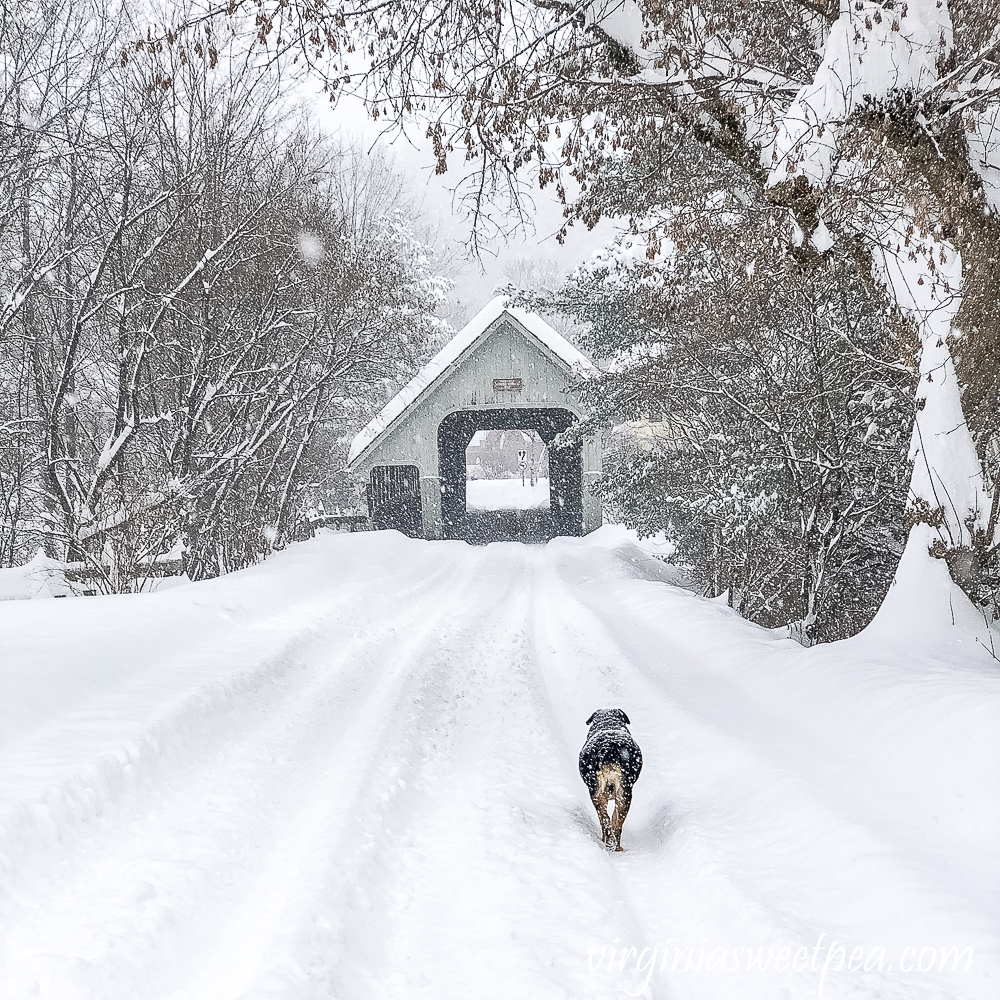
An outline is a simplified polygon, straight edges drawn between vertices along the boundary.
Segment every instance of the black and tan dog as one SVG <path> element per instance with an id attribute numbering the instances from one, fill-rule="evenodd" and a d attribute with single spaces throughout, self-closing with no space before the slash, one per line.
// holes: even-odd
<path id="1" fill-rule="evenodd" d="M 587 721 L 590 730 L 579 757 L 579 771 L 588 788 L 602 828 L 602 841 L 609 849 L 621 851 L 621 830 L 631 804 L 632 788 L 642 768 L 642 752 L 627 729 L 630 721 L 625 712 L 619 709 L 596 710 Z"/>

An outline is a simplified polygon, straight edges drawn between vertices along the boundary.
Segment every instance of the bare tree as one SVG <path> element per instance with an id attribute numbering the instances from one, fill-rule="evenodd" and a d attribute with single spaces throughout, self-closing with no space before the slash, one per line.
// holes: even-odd
<path id="1" fill-rule="evenodd" d="M 102 62 L 99 87 L 84 88 L 79 106 L 65 101 L 44 188 L 31 196 L 31 227 L 48 235 L 46 271 L 22 283 L 7 315 L 7 331 L 17 349 L 0 374 L 9 447 L 0 458 L 20 475 L 3 497 L 12 522 L 45 524 L 57 555 L 87 566 L 101 590 L 128 590 L 137 571 L 180 542 L 186 544 L 188 572 L 201 577 L 245 565 L 290 537 L 301 514 L 303 476 L 316 473 L 313 447 L 331 421 L 357 420 L 385 386 L 408 376 L 437 327 L 433 314 L 444 292 L 429 249 L 413 236 L 392 174 L 290 121 L 278 75 L 257 50 L 217 44 L 210 25 L 202 24 L 186 43 L 213 49 L 212 59 L 189 58 L 183 44 L 142 46 L 129 58 Z"/>

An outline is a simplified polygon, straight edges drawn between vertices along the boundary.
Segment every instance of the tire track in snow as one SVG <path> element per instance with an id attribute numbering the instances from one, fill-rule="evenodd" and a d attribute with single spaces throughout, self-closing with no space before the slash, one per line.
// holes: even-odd
<path id="1" fill-rule="evenodd" d="M 558 724 L 569 741 L 574 730 L 585 736 L 581 723 L 595 707 L 623 707 L 632 719 L 631 729 L 643 750 L 644 764 L 623 836 L 624 854 L 607 855 L 609 866 L 602 889 L 631 916 L 627 933 L 604 933 L 593 944 L 595 956 L 607 952 L 596 977 L 611 992 L 622 995 L 637 988 L 623 981 L 621 963 L 622 949 L 629 955 L 626 965 L 634 970 L 636 959 L 643 949 L 694 945 L 710 940 L 712 945 L 727 944 L 734 924 L 742 925 L 755 939 L 780 940 L 787 932 L 730 882 L 727 866 L 715 858 L 700 821 L 686 810 L 699 802 L 681 802 L 670 780 L 671 765 L 679 753 L 697 752 L 699 739 L 692 736 L 697 727 L 632 665 L 591 607 L 583 603 L 561 577 L 556 565 L 546 566 L 546 602 L 539 615 L 539 668 L 550 694 Z M 679 990 L 684 997 L 719 996 L 717 985 L 692 976 L 680 981 L 657 969 L 649 981 L 650 996 Z M 585 818 L 592 824 L 598 849 L 596 818 L 588 807 Z M 567 706 L 565 691 L 574 692 Z M 814 984 L 802 995 L 815 994 Z"/>
<path id="2" fill-rule="evenodd" d="M 434 810 L 434 794 L 446 781 L 444 772 L 451 751 L 454 716 L 452 697 L 462 686 L 464 653 L 473 632 L 502 605 L 517 578 L 479 550 L 469 550 L 468 559 L 478 567 L 474 580 L 454 579 L 440 596 L 438 617 L 411 647 L 393 681 L 390 695 L 374 704 L 345 731 L 339 741 L 341 756 L 350 756 L 350 768 L 338 767 L 332 802 L 325 804 L 323 821 L 315 824 L 313 850 L 294 890 L 284 902 L 285 921 L 276 934 L 264 962 L 247 989 L 247 997 L 368 997 L 383 960 L 399 875 L 412 858 L 414 816 Z"/>
<path id="3" fill-rule="evenodd" d="M 463 652 L 464 668 L 454 673 L 459 688 L 449 696 L 456 710 L 441 716 L 450 738 L 446 752 L 433 756 L 434 788 L 420 811 L 409 816 L 412 851 L 404 862 L 383 964 L 389 969 L 366 995 L 401 998 L 450 996 L 559 998 L 606 995 L 606 985 L 589 975 L 586 946 L 601 928 L 628 927 L 629 916 L 600 892 L 609 861 L 581 816 L 576 755 L 554 738 L 550 705 L 537 673 L 533 614 L 538 597 L 534 579 L 544 551 L 533 548 L 520 557 L 521 576 L 489 613 L 487 608 L 464 631 L 474 639 Z M 513 558 L 511 546 L 489 546 L 494 559 Z"/>
<path id="4" fill-rule="evenodd" d="M 270 657 L 242 674 L 187 697 L 171 718 L 176 745 L 165 747 L 153 736 L 144 748 L 153 758 L 133 783 L 136 795 L 107 796 L 77 829 L 80 842 L 67 841 L 65 827 L 48 864 L 36 857 L 27 869 L 43 877 L 9 887 L 0 919 L 0 981 L 14 997 L 42 989 L 45 996 L 151 996 L 150 980 L 179 987 L 191 979 L 190 957 L 217 915 L 226 924 L 225 904 L 239 895 L 239 885 L 252 880 L 254 859 L 270 852 L 275 863 L 288 865 L 288 856 L 268 843 L 284 834 L 279 804 L 296 809 L 295 794 L 309 791 L 295 767 L 294 755 L 322 752 L 347 713 L 334 695 L 343 694 L 343 706 L 363 706 L 366 698 L 392 691 L 394 681 L 380 669 L 385 662 L 403 664 L 416 636 L 424 639 L 436 629 L 441 580 L 460 585 L 473 577 L 476 565 L 465 558 L 447 562 L 439 571 L 383 601 L 397 623 L 393 630 L 358 631 L 328 663 L 323 656 L 324 629 L 311 626 L 305 644 L 299 636 L 285 644 L 277 666 Z M 86 911 L 95 904 L 118 913 L 118 921 L 94 928 Z M 349 607 L 378 615 L 381 603 L 367 590 L 356 594 Z M 331 610 L 326 628 L 334 630 L 345 608 Z M 115 954 L 119 935 L 132 946 L 132 954 Z M 243 899 L 243 912 L 253 912 L 253 899 Z M 329 768 L 324 753 L 314 766 Z M 54 927 L 63 933 L 63 940 L 53 940 Z M 219 996 L 232 996 L 226 984 Z"/>

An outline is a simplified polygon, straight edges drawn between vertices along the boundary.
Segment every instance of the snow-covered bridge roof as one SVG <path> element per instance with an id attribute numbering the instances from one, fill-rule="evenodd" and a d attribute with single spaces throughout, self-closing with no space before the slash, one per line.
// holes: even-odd
<path id="1" fill-rule="evenodd" d="M 508 305 L 506 297 L 501 296 L 492 300 L 402 389 L 382 409 L 362 430 L 353 441 L 349 454 L 348 465 L 352 464 L 366 452 L 405 412 L 411 408 L 468 352 L 485 336 L 490 333 L 496 321 L 506 313 L 516 320 L 522 328 L 570 371 L 586 379 L 597 371 L 596 367 L 575 347 L 541 318 L 520 308 Z"/>

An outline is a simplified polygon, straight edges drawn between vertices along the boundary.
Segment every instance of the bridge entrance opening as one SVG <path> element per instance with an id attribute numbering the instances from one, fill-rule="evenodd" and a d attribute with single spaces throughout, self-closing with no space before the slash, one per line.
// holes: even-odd
<path id="1" fill-rule="evenodd" d="M 548 449 L 536 430 L 512 429 L 508 430 L 482 430 L 475 432 L 466 449 L 466 511 L 535 510 L 550 508 Z"/>
<path id="2" fill-rule="evenodd" d="M 569 410 L 551 407 L 456 411 L 447 415 L 438 426 L 438 442 L 443 531 L 446 537 L 481 544 L 493 541 L 514 540 L 539 543 L 560 535 L 579 535 L 583 533 L 582 454 L 579 442 L 555 448 L 553 440 L 577 420 Z"/>

